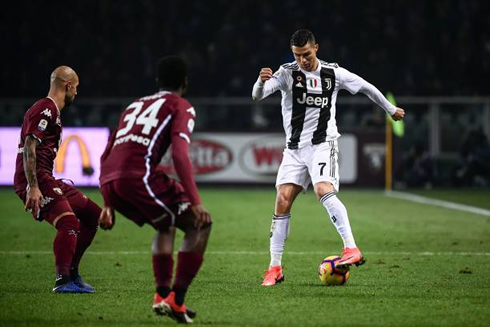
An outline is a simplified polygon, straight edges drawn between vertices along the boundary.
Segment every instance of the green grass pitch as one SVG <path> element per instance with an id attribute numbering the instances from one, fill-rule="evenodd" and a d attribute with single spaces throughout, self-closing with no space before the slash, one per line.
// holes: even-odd
<path id="1" fill-rule="evenodd" d="M 208 188 L 201 190 L 203 201 L 213 215 L 214 227 L 202 270 L 188 292 L 187 304 L 198 312 L 196 325 L 240 326 L 490 326 L 490 217 L 481 216 L 387 197 L 380 191 L 343 190 L 338 196 L 346 205 L 357 242 L 368 261 L 364 266 L 351 268 L 351 277 L 345 286 L 327 287 L 320 285 L 316 269 L 323 257 L 340 253 L 341 241 L 334 227 L 311 191 L 298 197 L 292 212 L 291 232 L 283 259 L 285 282 L 274 288 L 261 288 L 261 276 L 269 262 L 269 230 L 275 194 L 272 187 L 268 189 Z M 169 318 L 155 316 L 151 309 L 154 286 L 151 265 L 150 244 L 155 231 L 148 227 L 140 228 L 119 215 L 113 231 L 100 231 L 82 262 L 81 271 L 85 280 L 97 288 L 94 295 L 63 295 L 50 293 L 54 280 L 52 245 L 55 230 L 47 224 L 36 222 L 22 210 L 21 202 L 10 189 L 1 189 L 0 195 L 0 326 L 141 326 L 175 324 Z M 488 208 L 490 192 L 482 190 L 481 203 L 463 192 L 437 193 L 436 197 L 453 197 L 470 204 Z M 86 190 L 87 194 L 100 204 L 102 199 L 96 190 Z"/>

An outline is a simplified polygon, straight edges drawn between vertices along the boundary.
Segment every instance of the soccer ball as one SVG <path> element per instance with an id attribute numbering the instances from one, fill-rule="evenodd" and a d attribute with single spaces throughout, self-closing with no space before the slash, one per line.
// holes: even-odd
<path id="1" fill-rule="evenodd" d="M 337 267 L 336 264 L 342 259 L 338 256 L 329 256 L 323 259 L 318 269 L 318 274 L 321 282 L 328 286 L 333 286 L 342 285 L 346 283 L 350 275 L 348 266 L 341 267 Z"/>

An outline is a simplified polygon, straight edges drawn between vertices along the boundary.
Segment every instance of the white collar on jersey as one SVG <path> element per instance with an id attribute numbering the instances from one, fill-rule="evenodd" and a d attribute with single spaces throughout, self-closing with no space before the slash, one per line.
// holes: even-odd
<path id="1" fill-rule="evenodd" d="M 307 71 L 302 69 L 299 65 L 298 63 L 298 65 L 299 69 L 304 73 L 319 73 L 321 69 L 321 63 L 319 59 L 317 57 L 317 63 L 318 63 L 317 67 L 315 71 Z"/>
<path id="2" fill-rule="evenodd" d="M 53 98 L 52 98 L 48 96 L 46 98 L 50 99 L 55 105 L 56 108 L 58 112 L 58 114 L 60 114 L 60 110 L 57 105 Z"/>

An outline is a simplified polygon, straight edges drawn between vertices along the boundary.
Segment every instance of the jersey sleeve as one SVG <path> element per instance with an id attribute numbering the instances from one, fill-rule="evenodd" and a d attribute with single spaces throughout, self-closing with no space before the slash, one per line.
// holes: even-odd
<path id="1" fill-rule="evenodd" d="M 185 140 L 190 144 L 190 140 L 195 124 L 195 120 L 196 114 L 195 110 L 189 102 L 183 99 L 177 104 L 175 112 L 174 110 L 173 116 L 174 114 L 172 125 L 171 135 L 172 139 L 175 137 L 179 137 Z"/>
<path id="2" fill-rule="evenodd" d="M 58 114 L 56 109 L 50 108 L 41 104 L 36 103 L 26 114 L 24 122 L 25 122 L 25 135 L 33 135 L 40 143 L 47 138 L 48 134 L 49 128 L 55 124 Z"/>
<path id="3" fill-rule="evenodd" d="M 262 82 L 259 77 L 253 87 L 252 96 L 253 100 L 261 100 L 265 98 L 278 90 L 285 90 L 287 86 L 287 80 L 288 78 L 287 73 L 284 68 L 280 67 L 272 76 L 268 81 Z"/>
<path id="4" fill-rule="evenodd" d="M 362 78 L 356 74 L 352 73 L 346 69 L 339 67 L 335 72 L 338 77 L 339 85 L 339 89 L 344 89 L 348 91 L 352 94 L 354 94 L 358 93 L 361 88 L 366 81 Z"/>
<path id="5" fill-rule="evenodd" d="M 338 73 L 340 84 L 340 88 L 348 90 L 351 94 L 355 94 L 359 92 L 363 93 L 372 101 L 385 110 L 389 115 L 393 115 L 396 111 L 396 107 L 389 102 L 376 87 L 371 84 L 359 76 L 350 72 L 343 68 L 339 68 Z"/>
<path id="6" fill-rule="evenodd" d="M 201 203 L 196 184 L 193 175 L 193 170 L 189 154 L 190 137 L 193 131 L 195 123 L 194 119 L 196 115 L 193 107 L 186 101 L 184 100 L 179 102 L 174 113 L 171 130 L 172 158 L 176 172 L 186 192 L 190 199 L 192 205 L 196 205 Z"/>

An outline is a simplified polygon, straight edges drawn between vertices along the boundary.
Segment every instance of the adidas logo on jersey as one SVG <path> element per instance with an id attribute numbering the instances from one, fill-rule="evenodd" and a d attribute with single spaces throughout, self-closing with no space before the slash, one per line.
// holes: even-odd
<path id="1" fill-rule="evenodd" d="M 323 97 L 320 95 L 307 95 L 307 93 L 303 93 L 303 94 L 302 98 L 296 98 L 297 103 L 302 104 L 306 104 L 307 106 L 314 107 L 325 108 L 328 104 L 328 97 Z"/>

